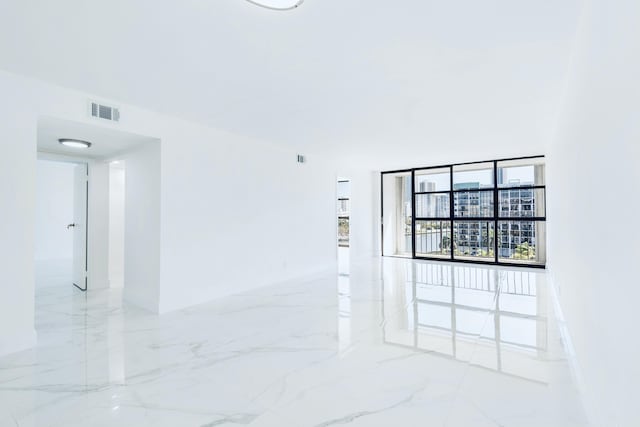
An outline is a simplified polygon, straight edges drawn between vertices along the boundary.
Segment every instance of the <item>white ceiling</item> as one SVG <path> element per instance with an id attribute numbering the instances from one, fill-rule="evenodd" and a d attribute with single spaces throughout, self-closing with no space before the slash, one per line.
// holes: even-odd
<path id="1" fill-rule="evenodd" d="M 113 159 L 120 155 L 136 148 L 143 144 L 159 141 L 156 139 L 119 131 L 99 126 L 62 120 L 54 118 L 41 118 L 38 123 L 37 147 L 40 152 L 82 157 L 92 159 Z M 91 142 L 91 147 L 87 149 L 72 148 L 61 145 L 58 140 L 62 138 L 76 139 Z"/>
<path id="2" fill-rule="evenodd" d="M 582 0 L 307 0 L 296 11 L 276 12 L 257 7 L 243 0 L 113 0 L 93 3 L 85 0 L 1 0 L 0 5 L 0 68 L 218 127 L 288 146 L 304 154 L 324 152 L 381 166 L 411 166 L 417 163 L 431 164 L 451 158 L 458 160 L 499 157 L 522 152 L 539 153 L 552 134 Z"/>

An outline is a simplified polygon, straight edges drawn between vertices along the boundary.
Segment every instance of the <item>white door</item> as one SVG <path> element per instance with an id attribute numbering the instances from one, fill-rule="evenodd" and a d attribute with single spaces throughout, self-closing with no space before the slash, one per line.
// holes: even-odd
<path id="1" fill-rule="evenodd" d="M 68 226 L 73 228 L 74 237 L 73 256 L 73 285 L 83 291 L 87 291 L 87 272 L 88 268 L 87 249 L 87 230 L 88 202 L 88 164 L 80 164 L 75 167 L 74 176 L 74 222 Z"/>

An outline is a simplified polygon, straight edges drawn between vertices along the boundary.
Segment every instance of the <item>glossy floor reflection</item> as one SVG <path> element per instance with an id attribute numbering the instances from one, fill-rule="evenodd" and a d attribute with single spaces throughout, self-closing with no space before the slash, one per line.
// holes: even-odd
<path id="1" fill-rule="evenodd" d="M 111 291 L 82 294 L 69 287 L 44 290 L 36 296 L 39 343 L 36 349 L 0 359 L 0 426 L 321 426 L 527 426 L 566 427 L 587 425 L 571 376 L 543 272 L 424 262 L 387 258 L 343 269 L 339 275 L 266 288 L 159 317 L 123 304 L 120 292 Z"/>

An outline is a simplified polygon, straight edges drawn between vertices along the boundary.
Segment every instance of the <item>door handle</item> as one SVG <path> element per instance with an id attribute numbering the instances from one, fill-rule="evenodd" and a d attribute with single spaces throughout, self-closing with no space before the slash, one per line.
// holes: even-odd
<path id="1" fill-rule="evenodd" d="M 74 223 L 70 223 L 72 224 L 68 224 L 66 228 L 69 229 L 76 226 L 76 224 Z"/>

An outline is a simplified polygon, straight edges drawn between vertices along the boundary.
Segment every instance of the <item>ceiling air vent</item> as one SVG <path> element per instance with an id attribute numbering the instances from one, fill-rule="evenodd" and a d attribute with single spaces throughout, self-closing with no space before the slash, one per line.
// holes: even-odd
<path id="1" fill-rule="evenodd" d="M 113 107 L 97 103 L 98 102 L 90 102 L 90 113 L 92 117 L 112 121 L 119 121 L 120 115 L 118 108 Z"/>

